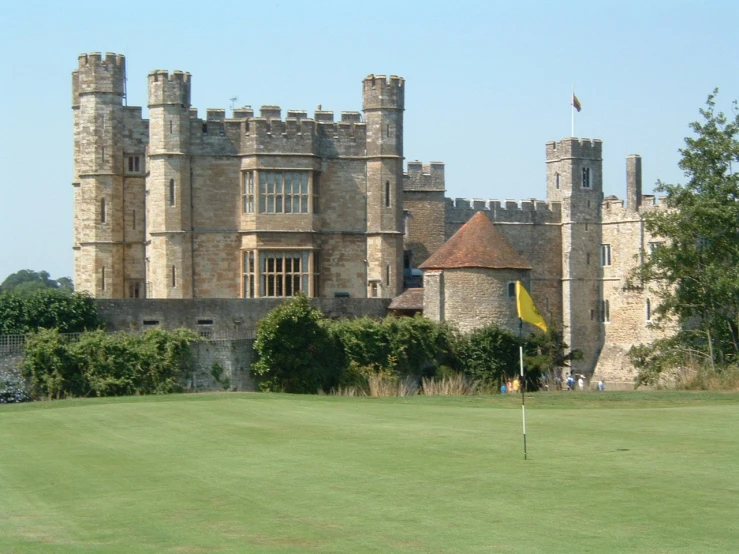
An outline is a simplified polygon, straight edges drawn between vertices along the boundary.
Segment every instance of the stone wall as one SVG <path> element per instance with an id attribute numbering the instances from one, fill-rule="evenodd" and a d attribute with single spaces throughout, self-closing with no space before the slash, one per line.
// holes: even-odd
<path id="1" fill-rule="evenodd" d="M 255 358 L 255 353 L 253 349 L 254 339 L 248 339 L 235 340 L 214 340 L 193 345 L 192 371 L 185 378 L 186 389 L 194 392 L 210 390 L 228 390 L 251 391 L 256 390 L 256 384 L 250 373 L 250 368 Z M 218 377 L 216 369 L 216 363 L 223 373 Z"/>
<path id="2" fill-rule="evenodd" d="M 100 316 L 107 324 L 107 331 L 139 331 L 148 328 L 158 327 L 168 330 L 186 328 L 198 331 L 209 337 L 240 338 L 251 338 L 259 320 L 269 312 L 287 299 L 278 298 L 220 299 L 117 299 L 101 300 L 97 302 Z M 390 299 L 324 298 L 311 299 L 311 303 L 330 318 L 361 317 L 385 317 Z"/>

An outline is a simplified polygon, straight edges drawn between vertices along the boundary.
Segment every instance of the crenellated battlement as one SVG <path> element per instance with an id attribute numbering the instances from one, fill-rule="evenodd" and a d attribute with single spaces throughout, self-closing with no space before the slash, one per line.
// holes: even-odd
<path id="1" fill-rule="evenodd" d="M 87 54 L 81 54 L 78 58 L 78 69 L 72 73 L 73 81 L 72 93 L 73 97 L 73 106 L 79 105 L 79 96 L 84 94 L 101 93 L 113 94 L 123 97 L 125 90 L 125 56 L 109 52 L 104 55 L 98 52 Z"/>
<path id="2" fill-rule="evenodd" d="M 644 194 L 642 197 L 642 202 L 638 209 L 640 213 L 669 209 L 666 200 L 666 196 L 662 195 L 657 196 L 653 195 Z"/>
<path id="3" fill-rule="evenodd" d="M 407 163 L 407 169 L 403 177 L 403 191 L 412 191 L 445 192 L 445 166 L 443 162 L 432 162 L 425 164 L 419 161 L 411 161 Z"/>
<path id="4" fill-rule="evenodd" d="M 546 161 L 553 161 L 570 158 L 576 158 L 592 160 L 602 160 L 602 141 L 598 139 L 588 139 L 566 138 L 559 141 L 551 141 L 546 144 Z"/>
<path id="5" fill-rule="evenodd" d="M 393 75 L 390 76 L 369 74 L 363 81 L 363 108 L 366 112 L 368 110 L 385 109 L 404 109 L 404 101 L 405 83 L 403 78 Z"/>
<path id="6" fill-rule="evenodd" d="M 165 105 L 180 105 L 185 108 L 189 109 L 191 96 L 191 76 L 188 72 L 175 71 L 170 74 L 167 70 L 156 70 L 148 73 L 149 107 L 153 107 Z"/>
<path id="7" fill-rule="evenodd" d="M 446 198 L 446 216 L 447 222 L 467 222 L 475 212 L 482 211 L 487 212 L 492 222 L 529 223 L 557 223 L 561 222 L 562 207 L 560 202 L 550 202 L 534 199 L 518 201 L 514 200 L 480 199 L 456 198 Z"/>

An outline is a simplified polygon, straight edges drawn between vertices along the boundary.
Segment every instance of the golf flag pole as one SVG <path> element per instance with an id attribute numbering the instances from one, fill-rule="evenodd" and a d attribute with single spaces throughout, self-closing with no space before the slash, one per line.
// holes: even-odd
<path id="1" fill-rule="evenodd" d="M 525 321 L 539 327 L 542 331 L 547 332 L 547 327 L 543 318 L 536 308 L 531 297 L 523 286 L 520 281 L 515 281 L 517 310 L 519 318 L 519 338 L 522 338 L 523 321 Z M 524 444 L 524 459 L 527 459 L 526 429 L 525 406 L 525 392 L 526 384 L 524 368 L 523 345 L 519 344 L 520 366 L 520 373 L 522 397 L 523 442 Z"/>
<path id="2" fill-rule="evenodd" d="M 523 440 L 524 454 L 524 459 L 527 460 L 526 424 L 525 405 L 525 395 L 526 383 L 524 371 L 523 351 L 523 347 L 520 343 L 519 347 L 520 363 L 520 368 L 522 407 Z M 523 319 L 519 318 L 519 339 L 522 335 Z"/>

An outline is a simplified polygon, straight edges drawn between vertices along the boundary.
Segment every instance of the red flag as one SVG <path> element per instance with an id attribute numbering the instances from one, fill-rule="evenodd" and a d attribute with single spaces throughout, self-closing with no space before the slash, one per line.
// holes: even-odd
<path id="1" fill-rule="evenodd" d="M 572 100 L 572 104 L 577 111 L 580 112 L 581 110 L 581 105 L 578 99 L 573 92 Z"/>

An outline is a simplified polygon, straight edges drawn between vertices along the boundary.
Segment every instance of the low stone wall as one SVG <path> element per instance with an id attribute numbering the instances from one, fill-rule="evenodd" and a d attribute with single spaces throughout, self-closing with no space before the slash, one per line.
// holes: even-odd
<path id="1" fill-rule="evenodd" d="M 259 320 L 263 318 L 267 313 L 286 300 L 277 298 L 235 299 L 218 298 L 211 299 L 98 299 L 97 304 L 101 318 L 106 322 L 108 331 L 140 331 L 148 328 L 159 327 L 168 330 L 184 328 L 200 331 L 203 336 L 215 338 L 219 337 L 230 338 L 236 337 L 251 338 Z M 318 308 L 328 317 L 337 319 L 366 316 L 373 317 L 382 317 L 386 315 L 390 299 L 376 298 L 311 298 L 311 304 Z"/>
<path id="2" fill-rule="evenodd" d="M 255 353 L 253 349 L 254 339 L 239 339 L 235 340 L 214 340 L 193 345 L 192 373 L 186 377 L 186 389 L 193 392 L 202 391 L 225 390 L 252 391 L 256 390 L 256 385 L 250 373 L 251 365 L 255 359 Z M 222 373 L 218 374 L 218 368 L 222 369 Z"/>

